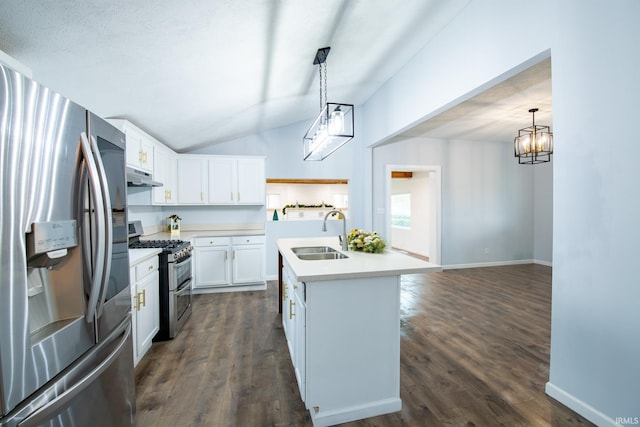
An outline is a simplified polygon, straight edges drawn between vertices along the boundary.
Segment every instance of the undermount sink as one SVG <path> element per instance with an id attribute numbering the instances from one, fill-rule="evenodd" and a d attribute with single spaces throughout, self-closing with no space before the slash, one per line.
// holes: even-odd
<path id="1" fill-rule="evenodd" d="M 348 256 L 330 247 L 326 246 L 314 246 L 312 247 L 297 247 L 291 249 L 298 258 L 304 260 L 324 260 L 343 259 L 348 258 Z"/>
<path id="2" fill-rule="evenodd" d="M 297 255 L 302 254 L 315 253 L 313 254 L 320 253 L 328 253 L 337 252 L 336 250 L 331 247 L 325 246 L 314 246 L 312 247 L 297 247 L 290 249 Z"/>
<path id="3" fill-rule="evenodd" d="M 298 258 L 302 260 L 325 260 L 344 259 L 349 257 L 337 251 L 333 252 L 317 253 L 311 253 L 297 254 Z"/>

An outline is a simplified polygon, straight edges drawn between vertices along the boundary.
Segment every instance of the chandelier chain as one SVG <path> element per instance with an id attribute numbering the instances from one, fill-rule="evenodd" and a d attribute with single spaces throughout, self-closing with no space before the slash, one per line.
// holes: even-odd
<path id="1" fill-rule="evenodd" d="M 324 102 L 322 106 L 321 105 L 321 109 L 324 108 L 324 103 L 327 103 L 328 101 L 327 90 L 327 64 L 326 62 L 322 65 L 324 65 Z"/>
<path id="2" fill-rule="evenodd" d="M 320 97 L 319 95 L 320 105 L 320 110 L 322 110 L 323 106 L 323 101 L 322 82 L 323 72 L 322 63 L 320 63 L 318 68 L 319 70 L 319 91 Z"/>
<path id="3" fill-rule="evenodd" d="M 320 103 L 320 109 L 321 111 L 324 107 L 325 102 L 327 102 L 327 78 L 326 63 L 319 63 L 319 81 Z M 323 88 L 323 83 L 324 85 L 324 91 Z"/>

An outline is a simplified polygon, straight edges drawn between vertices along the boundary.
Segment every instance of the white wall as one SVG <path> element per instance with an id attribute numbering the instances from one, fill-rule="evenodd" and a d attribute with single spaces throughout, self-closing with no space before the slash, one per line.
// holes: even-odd
<path id="1" fill-rule="evenodd" d="M 554 160 L 554 214 L 551 364 L 548 392 L 580 411 L 593 414 L 595 421 L 602 425 L 619 417 L 640 417 L 640 274 L 637 265 L 639 255 L 640 169 L 637 164 L 640 154 L 636 123 L 640 115 L 638 70 L 640 66 L 639 30 L 640 4 L 637 0 L 593 1 L 566 0 L 554 3 L 552 10 L 555 30 L 552 65 L 555 151 Z"/>
<path id="2" fill-rule="evenodd" d="M 521 165 L 514 159 L 511 145 L 506 143 L 412 138 L 374 148 L 373 153 L 373 181 L 375 190 L 373 196 L 374 208 L 377 213 L 374 219 L 374 228 L 383 230 L 387 220 L 387 214 L 384 209 L 387 196 L 385 192 L 386 165 L 441 165 L 442 210 L 441 225 L 442 244 L 441 265 L 448 267 L 454 267 L 532 260 L 534 243 L 533 234 L 533 168 Z"/>

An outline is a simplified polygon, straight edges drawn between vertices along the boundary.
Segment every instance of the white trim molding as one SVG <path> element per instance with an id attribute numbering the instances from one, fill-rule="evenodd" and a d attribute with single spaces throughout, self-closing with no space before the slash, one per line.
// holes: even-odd
<path id="1" fill-rule="evenodd" d="M 545 388 L 545 391 L 547 395 L 588 419 L 595 424 L 601 427 L 612 427 L 621 426 L 615 420 L 606 415 L 562 389 L 547 381 Z"/>

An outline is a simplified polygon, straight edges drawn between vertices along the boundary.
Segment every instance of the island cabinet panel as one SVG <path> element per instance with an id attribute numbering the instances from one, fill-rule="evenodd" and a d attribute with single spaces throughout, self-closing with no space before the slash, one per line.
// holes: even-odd
<path id="1" fill-rule="evenodd" d="M 285 261 L 282 272 L 283 326 L 301 397 L 309 410 L 315 427 L 326 426 L 401 410 L 399 390 L 400 374 L 400 284 L 399 276 L 311 282 L 299 282 Z"/>
<path id="2" fill-rule="evenodd" d="M 312 282 L 306 282 L 305 368 L 306 382 L 306 402 L 315 426 L 324 426 L 401 410 L 401 402 L 399 392 L 400 370 L 400 328 L 399 315 L 400 297 L 399 276 L 388 277 Z"/>

